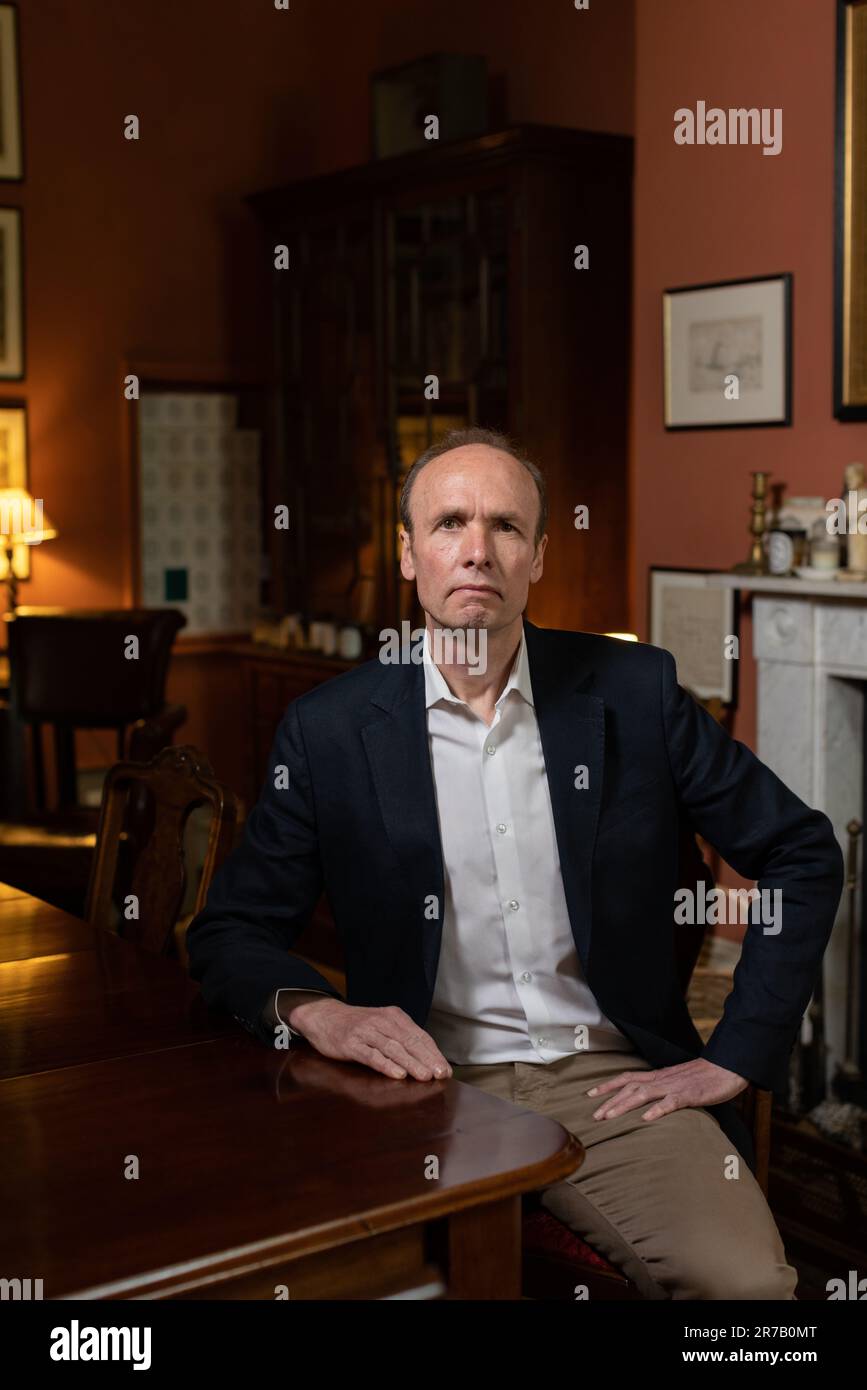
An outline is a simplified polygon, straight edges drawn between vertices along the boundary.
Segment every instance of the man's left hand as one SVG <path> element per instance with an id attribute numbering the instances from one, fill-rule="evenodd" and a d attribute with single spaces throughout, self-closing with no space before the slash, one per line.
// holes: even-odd
<path id="1" fill-rule="evenodd" d="M 608 1119 L 644 1105 L 651 1100 L 656 1101 L 642 1116 L 643 1120 L 652 1121 L 681 1108 L 713 1105 L 728 1101 L 747 1088 L 750 1081 L 701 1057 L 684 1063 L 654 1071 L 626 1071 L 586 1092 L 590 1095 L 617 1092 L 594 1112 L 593 1119 Z"/>

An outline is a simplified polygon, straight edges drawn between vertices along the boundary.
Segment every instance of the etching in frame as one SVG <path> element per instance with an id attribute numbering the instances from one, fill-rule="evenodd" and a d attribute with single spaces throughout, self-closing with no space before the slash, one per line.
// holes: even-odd
<path id="1" fill-rule="evenodd" d="M 664 648 L 672 653 L 677 663 L 678 681 L 700 700 L 719 699 L 727 706 L 736 707 L 738 660 L 725 656 L 725 638 L 733 636 L 739 639 L 739 591 L 710 585 L 707 577 L 714 572 L 704 569 L 672 569 L 661 566 L 651 566 L 648 590 L 650 644 Z"/>
<path id="2" fill-rule="evenodd" d="M 664 422 L 667 430 L 789 426 L 792 420 L 792 273 L 782 273 L 726 282 L 716 282 L 668 289 L 663 292 Z"/>
<path id="3" fill-rule="evenodd" d="M 867 0 L 838 0 L 837 18 L 835 238 L 834 415 L 841 420 L 867 420 L 867 209 L 867 81 L 864 74 L 867 63 Z"/>

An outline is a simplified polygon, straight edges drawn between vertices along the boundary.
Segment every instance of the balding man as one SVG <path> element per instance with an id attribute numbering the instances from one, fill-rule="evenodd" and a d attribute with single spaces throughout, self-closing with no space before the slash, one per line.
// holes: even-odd
<path id="1" fill-rule="evenodd" d="M 307 693 L 289 706 L 273 741 L 272 765 L 288 768 L 288 786 L 270 770 L 240 845 L 214 878 L 206 907 L 188 930 L 190 967 L 208 1003 L 228 1009 L 266 1043 L 284 1026 L 326 1057 L 361 1064 L 409 1084 L 453 1076 L 559 1120 L 586 1148 L 577 1173 L 545 1190 L 543 1203 L 625 1273 L 648 1299 L 793 1299 L 796 1277 L 753 1171 L 750 1137 L 731 1100 L 751 1082 L 770 1090 L 784 1085 L 790 1052 L 811 994 L 842 890 L 843 859 L 827 817 L 809 808 L 742 744 L 731 739 L 679 684 L 669 652 L 594 634 L 541 630 L 523 618 L 530 585 L 542 579 L 547 505 L 542 474 L 501 435 L 474 428 L 453 433 L 419 457 L 406 478 L 401 500 L 402 575 L 414 583 L 426 618 L 419 660 L 371 661 Z M 722 1020 L 704 1046 L 687 1012 L 673 946 L 675 892 L 683 887 L 683 834 L 700 833 L 740 874 L 779 894 L 779 919 L 769 931 L 754 913 Z M 345 950 L 347 1000 L 291 949 L 325 888 Z M 472 635 L 476 642 L 442 651 L 442 633 Z"/>

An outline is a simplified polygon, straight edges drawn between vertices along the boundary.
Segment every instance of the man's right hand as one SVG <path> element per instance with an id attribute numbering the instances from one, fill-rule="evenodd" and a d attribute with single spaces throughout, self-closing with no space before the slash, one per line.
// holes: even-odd
<path id="1" fill-rule="evenodd" d="M 398 1006 L 374 1007 L 351 1006 L 340 1000 L 324 997 L 297 1004 L 284 1015 L 288 1024 L 302 1034 L 318 1052 L 329 1058 L 357 1062 L 390 1077 L 402 1078 L 408 1075 L 418 1080 L 446 1079 L 452 1075 L 451 1067 L 430 1036 L 422 1029 Z"/>

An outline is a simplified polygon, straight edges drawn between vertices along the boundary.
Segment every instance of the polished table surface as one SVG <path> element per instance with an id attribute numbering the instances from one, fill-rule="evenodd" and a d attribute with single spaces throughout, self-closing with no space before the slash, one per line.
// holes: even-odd
<path id="1" fill-rule="evenodd" d="M 92 927 L 52 906 L 24 894 L 0 897 L 0 1078 L 161 1048 L 178 1046 L 236 1032 L 232 1019 L 209 1015 L 199 999 L 198 989 L 175 961 L 151 955 L 111 933 Z"/>
<path id="2" fill-rule="evenodd" d="M 558 1123 L 458 1082 L 394 1080 L 353 1064 L 330 1061 L 303 1044 L 287 1051 L 265 1048 L 232 1022 L 210 1017 L 178 963 L 160 959 L 34 899 L 0 891 L 0 1182 L 3 1191 L 0 1255 L 3 1276 L 42 1278 L 45 1298 L 274 1298 L 279 1287 L 295 1298 L 443 1297 L 519 1297 L 520 1288 L 520 1195 L 571 1175 L 584 1159 L 582 1147 Z"/>

